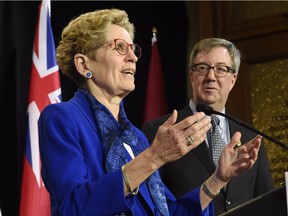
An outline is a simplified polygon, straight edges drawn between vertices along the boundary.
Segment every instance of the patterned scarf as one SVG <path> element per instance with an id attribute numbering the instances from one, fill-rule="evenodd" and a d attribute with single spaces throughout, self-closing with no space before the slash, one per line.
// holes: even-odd
<path id="1" fill-rule="evenodd" d="M 109 110 L 104 106 L 94 97 L 87 91 L 79 88 L 79 91 L 86 95 L 89 101 L 92 106 L 94 113 L 95 120 L 100 134 L 104 152 L 104 155 L 106 159 L 106 170 L 108 173 L 117 170 L 121 169 L 121 167 L 129 161 L 126 156 L 126 150 L 123 144 L 124 143 L 128 144 L 131 148 L 135 156 L 136 156 L 143 151 L 148 147 L 148 143 L 138 137 L 135 131 L 134 131 L 132 123 L 127 119 L 124 109 L 123 101 L 121 101 L 120 106 L 120 115 L 118 123 Z M 145 183 L 149 189 L 151 196 L 156 206 L 161 214 L 165 216 L 169 216 L 169 213 L 165 195 L 165 191 L 160 178 L 158 171 L 155 171 L 150 177 L 146 179 Z"/>

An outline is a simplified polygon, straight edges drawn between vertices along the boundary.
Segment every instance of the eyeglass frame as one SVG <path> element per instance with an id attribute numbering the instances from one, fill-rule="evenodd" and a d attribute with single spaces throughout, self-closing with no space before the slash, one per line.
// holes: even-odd
<path id="1" fill-rule="evenodd" d="M 207 76 L 207 75 L 210 71 L 212 68 L 216 77 L 223 77 L 227 76 L 228 73 L 232 73 L 233 74 L 237 72 L 232 68 L 232 67 L 224 65 L 219 65 L 211 66 L 205 63 L 200 63 L 198 64 L 192 64 L 191 69 L 192 71 L 196 71 L 197 73 L 198 74 L 202 76 Z M 207 66 L 208 68 L 207 72 L 203 73 L 199 72 L 200 71 L 195 68 L 199 65 Z M 225 68 L 228 70 L 225 73 L 225 75 L 219 75 L 222 73 L 216 72 L 215 68 L 219 67 Z"/>
<path id="2" fill-rule="evenodd" d="M 100 47 L 104 47 L 103 46 L 112 42 L 114 42 L 114 45 L 113 50 L 115 50 L 121 55 L 126 55 L 128 53 L 129 49 L 130 46 L 130 48 L 138 59 L 140 59 L 142 54 L 142 47 L 140 45 L 136 44 L 131 44 L 126 41 L 123 39 L 119 38 L 115 38 L 115 39 L 108 41 L 96 47 L 95 48 L 95 49 L 99 49 Z M 118 49 L 116 45 L 118 40 L 125 42 L 126 46 L 126 48 L 125 52 L 118 51 L 120 50 Z M 139 52 L 139 56 L 134 52 L 137 51 Z M 133 48 L 134 45 L 134 50 Z"/>

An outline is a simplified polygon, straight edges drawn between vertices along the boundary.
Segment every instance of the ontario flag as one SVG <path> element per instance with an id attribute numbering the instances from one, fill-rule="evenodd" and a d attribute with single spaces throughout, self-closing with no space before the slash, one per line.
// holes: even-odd
<path id="1" fill-rule="evenodd" d="M 147 82 L 146 94 L 144 112 L 144 116 L 143 123 L 144 123 L 154 118 L 158 117 L 167 113 L 167 105 L 165 93 L 165 89 L 163 75 L 159 52 L 158 48 L 156 32 L 157 32 L 155 26 L 152 30 L 153 34 L 152 39 L 152 50 L 150 59 L 150 63 Z"/>
<path id="2" fill-rule="evenodd" d="M 33 50 L 31 71 L 30 80 L 30 85 L 28 101 L 27 118 L 27 122 L 26 145 L 24 158 L 20 202 L 19 216 L 46 216 L 50 215 L 50 199 L 41 177 L 41 163 L 39 150 L 38 133 L 38 121 L 40 113 L 48 104 L 62 102 L 59 72 L 55 57 L 55 48 L 53 34 L 50 21 L 50 1 L 44 0 L 39 5 L 38 21 L 35 34 Z"/>

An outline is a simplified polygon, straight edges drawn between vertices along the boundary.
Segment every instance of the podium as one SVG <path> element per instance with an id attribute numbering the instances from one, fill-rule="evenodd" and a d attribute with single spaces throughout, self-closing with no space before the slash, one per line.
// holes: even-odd
<path id="1" fill-rule="evenodd" d="M 238 206 L 226 212 L 221 214 L 220 216 L 287 216 L 287 211 L 286 190 L 286 186 L 284 185 L 280 187 L 267 192 L 264 194 L 257 197 Z"/>

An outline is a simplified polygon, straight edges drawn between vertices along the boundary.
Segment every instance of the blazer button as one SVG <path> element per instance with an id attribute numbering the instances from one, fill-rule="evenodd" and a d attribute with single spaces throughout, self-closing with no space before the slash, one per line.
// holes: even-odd
<path id="1" fill-rule="evenodd" d="M 231 204 L 231 202 L 227 200 L 226 199 L 226 204 L 229 205 Z"/>

